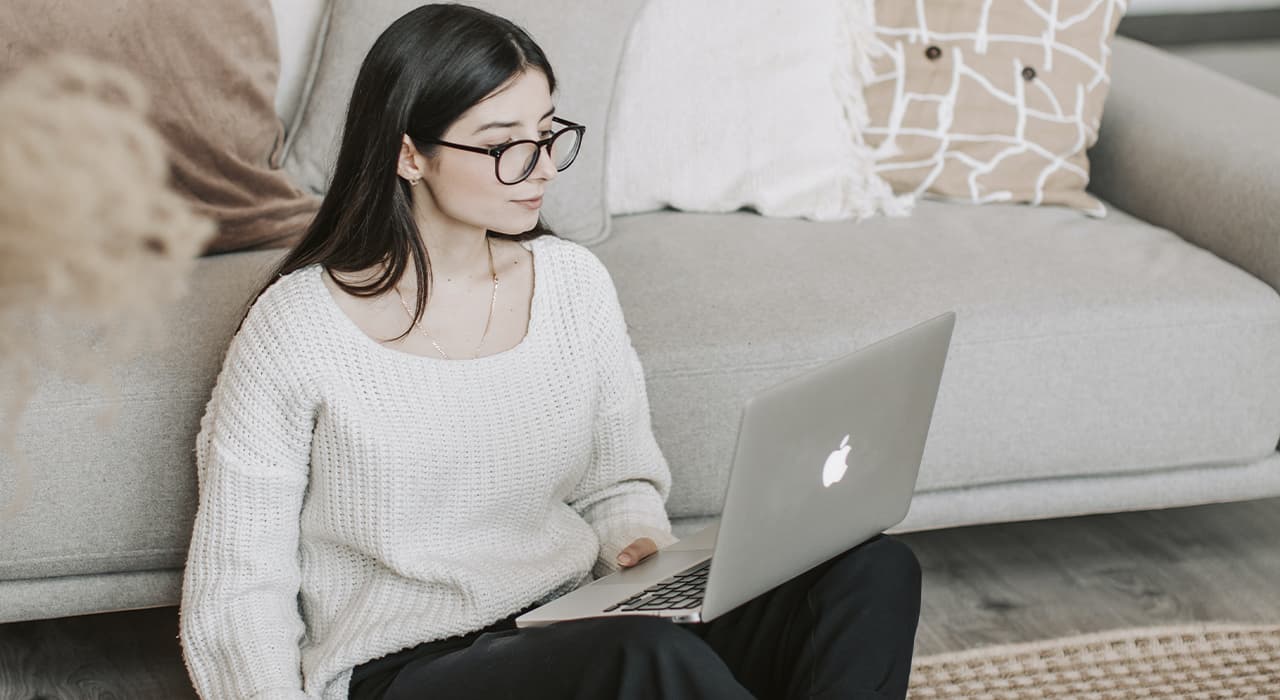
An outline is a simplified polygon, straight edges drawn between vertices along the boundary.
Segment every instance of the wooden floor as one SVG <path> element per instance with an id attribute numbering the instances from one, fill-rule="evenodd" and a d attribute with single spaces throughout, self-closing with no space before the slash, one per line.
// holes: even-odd
<path id="1" fill-rule="evenodd" d="M 1280 498 L 1249 502 L 953 529 L 905 535 L 925 569 L 921 621 L 917 636 L 918 655 L 1121 628 L 1207 621 L 1280 622 Z"/>
<path id="2" fill-rule="evenodd" d="M 156 609 L 0 625 L 0 700 L 160 700 L 196 698 L 185 671 L 177 639 L 177 608 Z"/>
<path id="3" fill-rule="evenodd" d="M 917 655 L 1120 628 L 1200 621 L 1280 622 L 1280 498 L 1242 503 L 963 528 L 901 535 L 915 550 L 924 570 L 922 617 L 917 637 Z M 178 648 L 176 609 L 162 609 L 0 625 L 0 700 L 107 698 L 193 698 Z"/>

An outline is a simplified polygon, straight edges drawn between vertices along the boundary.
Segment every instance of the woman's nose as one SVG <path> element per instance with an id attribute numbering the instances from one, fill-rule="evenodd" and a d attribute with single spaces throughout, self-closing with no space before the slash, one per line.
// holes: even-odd
<path id="1" fill-rule="evenodd" d="M 551 181 L 557 176 L 558 172 L 555 167 L 551 152 L 551 145 L 549 144 L 541 148 L 539 154 L 534 170 L 531 174 L 529 178 L 547 181 Z"/>

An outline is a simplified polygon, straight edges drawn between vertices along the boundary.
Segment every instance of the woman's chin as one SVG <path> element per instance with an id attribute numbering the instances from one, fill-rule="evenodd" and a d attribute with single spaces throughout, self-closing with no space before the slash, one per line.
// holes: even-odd
<path id="1" fill-rule="evenodd" d="M 496 233 L 507 235 L 519 235 L 528 232 L 537 227 L 539 219 L 538 212 L 534 211 L 527 215 L 516 217 L 506 217 L 501 221 L 496 221 L 489 225 L 488 229 Z"/>

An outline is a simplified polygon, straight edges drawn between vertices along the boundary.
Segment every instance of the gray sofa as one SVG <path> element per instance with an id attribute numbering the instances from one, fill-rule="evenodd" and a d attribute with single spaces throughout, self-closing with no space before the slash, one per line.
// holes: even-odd
<path id="1" fill-rule="evenodd" d="M 610 236 L 591 247 L 612 271 L 647 375 L 654 428 L 676 478 L 669 509 L 681 533 L 713 517 L 719 510 L 741 402 L 759 388 L 952 308 L 958 321 L 913 504 L 899 531 L 1235 500 L 1280 495 L 1280 202 L 1279 100 L 1148 46 L 1120 38 L 1115 45 L 1114 80 L 1093 162 L 1092 191 L 1112 207 L 1100 221 L 1063 208 L 922 202 L 911 218 L 831 223 L 768 219 L 747 213 L 712 215 L 663 212 L 614 219 Z M 34 470 L 34 498 L 16 518 L 0 525 L 0 622 L 176 604 L 195 502 L 193 444 L 202 412 L 243 305 L 282 253 L 267 251 L 202 258 L 190 294 L 168 314 L 170 344 L 113 369 L 119 396 L 45 376 L 19 436 Z M 108 405 L 119 409 L 114 425 L 100 430 L 94 419 Z M 0 475 L 8 484 L 15 464 L 3 454 Z"/>

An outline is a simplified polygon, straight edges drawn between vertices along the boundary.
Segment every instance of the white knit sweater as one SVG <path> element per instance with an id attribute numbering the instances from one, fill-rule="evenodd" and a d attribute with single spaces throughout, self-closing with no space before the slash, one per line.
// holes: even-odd
<path id="1" fill-rule="evenodd" d="M 192 681 L 204 698 L 345 698 L 353 666 L 409 646 L 478 629 L 532 604 L 570 590 L 615 564 L 616 553 L 638 537 L 651 536 L 661 547 L 673 541 L 663 503 L 671 484 L 668 467 L 652 433 L 644 379 L 609 273 L 591 251 L 571 241 L 545 236 L 524 243 L 534 254 L 535 287 L 527 336 L 513 349 L 469 361 L 415 356 L 382 346 L 364 334 L 335 304 L 316 264 L 282 277 L 258 299 L 230 346 L 196 441 L 200 501 L 185 572 L 179 634 Z"/>

